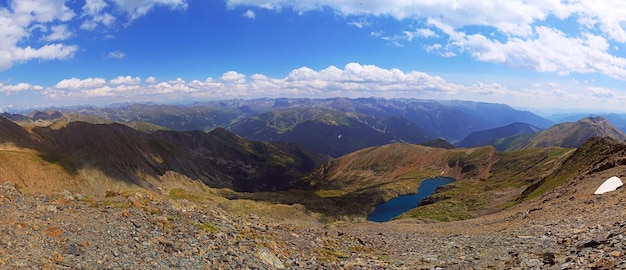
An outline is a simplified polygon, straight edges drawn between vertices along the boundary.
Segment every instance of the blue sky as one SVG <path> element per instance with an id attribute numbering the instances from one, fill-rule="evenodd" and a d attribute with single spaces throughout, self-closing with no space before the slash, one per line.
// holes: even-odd
<path id="1" fill-rule="evenodd" d="M 626 4 L 621 1 L 537 0 L 518 1 L 446 0 L 437 1 L 265 0 L 0 0 L 0 110 L 7 111 L 54 106 L 95 105 L 128 102 L 185 103 L 205 100 L 270 97 L 401 97 L 431 99 L 453 99 L 503 103 L 541 113 L 579 110 L 591 112 L 607 111 L 626 112 L 626 92 L 622 87 L 626 79 Z"/>

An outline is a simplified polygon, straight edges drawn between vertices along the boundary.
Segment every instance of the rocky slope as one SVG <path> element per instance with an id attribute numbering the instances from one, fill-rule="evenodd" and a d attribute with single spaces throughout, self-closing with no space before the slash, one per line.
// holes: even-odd
<path id="1" fill-rule="evenodd" d="M 319 166 L 308 178 L 309 190 L 295 192 L 238 193 L 227 189 L 213 189 L 175 170 L 166 170 L 157 176 L 136 174 L 137 179 L 152 179 L 135 185 L 110 185 L 111 179 L 120 179 L 111 173 L 102 174 L 101 168 L 140 169 L 137 164 L 155 169 L 161 166 L 191 166 L 187 163 L 159 157 L 160 152 L 177 148 L 176 159 L 189 152 L 205 157 L 207 149 L 226 151 L 212 146 L 207 136 L 214 138 L 221 148 L 238 143 L 238 150 L 271 151 L 276 145 L 250 143 L 224 130 L 209 134 L 200 132 L 143 134 L 120 125 L 108 126 L 81 123 L 26 129 L 0 119 L 0 203 L 0 268 L 73 269 L 172 269 L 359 269 L 618 269 L 626 267 L 626 224 L 625 220 L 626 194 L 623 188 L 603 195 L 592 195 L 595 188 L 612 175 L 626 178 L 626 143 L 617 139 L 593 138 L 575 150 L 562 148 L 531 149 L 501 153 L 490 147 L 451 150 L 404 144 L 395 144 L 366 149 Z M 457 177 L 454 186 L 433 196 L 435 203 L 415 209 L 404 217 L 418 217 L 379 224 L 352 217 L 343 219 L 341 213 L 332 219 L 324 219 L 321 202 L 336 204 L 326 210 L 364 210 L 358 204 L 372 198 L 381 200 L 414 190 L 423 177 L 442 174 Z M 229 149 L 226 155 L 254 161 L 258 156 Z M 266 203 L 278 198 L 301 199 L 306 197 L 312 201 L 286 201 L 282 204 Z M 57 152 L 62 147 L 83 155 L 67 155 Z M 257 201 L 245 200 L 246 194 L 255 194 Z M 128 152 L 115 153 L 116 148 L 129 148 Z M 99 186 L 100 190 L 86 188 L 80 185 Z M 99 149 L 90 144 L 104 142 Z M 79 164 L 101 164 L 94 168 Z M 71 135 L 71 142 L 60 139 Z M 456 221 L 438 222 L 433 219 Z"/>
<path id="2" fill-rule="evenodd" d="M 39 193 L 26 195 L 8 181 L 0 186 L 0 268 L 86 269 L 360 269 L 618 269 L 626 267 L 626 225 L 624 213 L 626 194 L 622 189 L 599 196 L 592 195 L 594 187 L 610 175 L 624 176 L 626 167 L 620 166 L 602 172 L 597 172 L 570 181 L 553 191 L 503 212 L 469 220 L 441 223 L 425 223 L 412 220 L 399 220 L 382 224 L 369 222 L 321 224 L 307 218 L 302 209 L 292 206 L 287 219 L 278 220 L 279 212 L 275 207 L 269 213 L 233 211 L 242 207 L 229 206 L 230 201 L 215 199 L 192 200 L 168 198 L 156 193 L 108 191 L 104 197 L 60 192 L 49 196 Z"/>

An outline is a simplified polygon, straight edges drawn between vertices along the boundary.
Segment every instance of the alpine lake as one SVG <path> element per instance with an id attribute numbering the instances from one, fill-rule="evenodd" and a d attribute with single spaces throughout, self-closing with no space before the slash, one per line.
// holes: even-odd
<path id="1" fill-rule="evenodd" d="M 431 195 L 435 191 L 437 187 L 445 185 L 454 182 L 455 179 L 447 177 L 436 177 L 434 178 L 424 179 L 420 184 L 417 193 L 404 195 L 391 199 L 383 203 L 378 205 L 372 213 L 368 215 L 367 220 L 378 222 L 383 222 L 388 221 L 397 216 L 409 210 L 416 208 L 423 199 Z"/>

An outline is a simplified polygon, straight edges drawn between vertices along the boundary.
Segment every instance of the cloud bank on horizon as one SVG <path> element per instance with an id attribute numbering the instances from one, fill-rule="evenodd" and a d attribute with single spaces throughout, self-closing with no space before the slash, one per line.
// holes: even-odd
<path id="1" fill-rule="evenodd" d="M 606 0 L 599 1 L 521 0 L 502 1 L 456 0 L 429 1 L 241 0 L 211 1 L 173 0 L 11 0 L 0 6 L 0 109 L 89 104 L 101 105 L 120 102 L 188 102 L 200 100 L 271 97 L 400 97 L 438 99 L 458 99 L 504 103 L 519 107 L 626 111 L 621 104 L 626 98 L 621 86 L 626 79 L 626 56 L 623 51 L 626 40 L 626 2 Z"/>

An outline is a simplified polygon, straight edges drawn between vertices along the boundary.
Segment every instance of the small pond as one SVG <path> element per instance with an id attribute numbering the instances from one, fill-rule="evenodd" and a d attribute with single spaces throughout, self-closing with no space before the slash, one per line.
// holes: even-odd
<path id="1" fill-rule="evenodd" d="M 368 216 L 367 220 L 378 222 L 385 222 L 407 211 L 417 207 L 420 201 L 429 196 L 434 192 L 437 187 L 454 182 L 456 179 L 445 177 L 434 177 L 436 178 L 426 179 L 421 182 L 418 189 L 418 193 L 399 196 L 381 204 L 376 207 L 373 213 Z"/>

